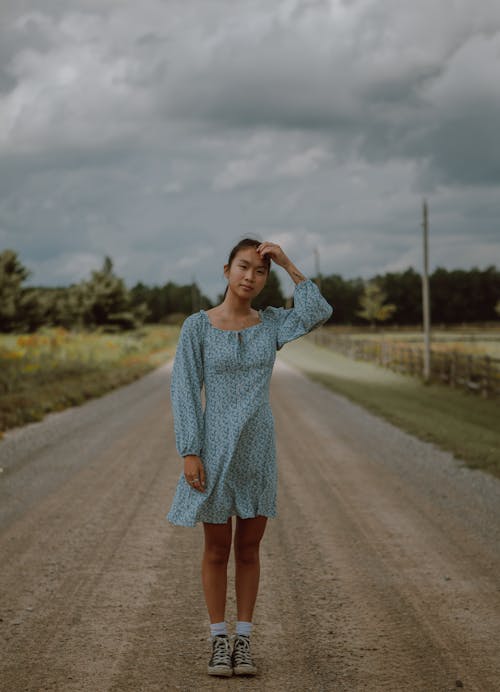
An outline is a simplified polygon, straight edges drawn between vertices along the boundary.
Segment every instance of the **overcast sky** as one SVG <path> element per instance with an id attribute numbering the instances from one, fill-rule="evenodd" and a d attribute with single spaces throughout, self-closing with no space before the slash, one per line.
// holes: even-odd
<path id="1" fill-rule="evenodd" d="M 278 243 L 305 275 L 314 275 L 314 250 L 319 249 L 321 273 L 354 277 L 421 267 L 420 213 L 423 195 L 430 205 L 430 265 L 449 268 L 500 265 L 500 9 L 499 0 L 303 0 L 103 0 L 1 1 L 0 16 L 0 249 L 13 248 L 33 274 L 26 284 L 67 285 L 89 277 L 108 254 L 129 288 L 139 280 L 150 285 L 194 280 L 213 301 L 224 288 L 223 266 L 232 246 L 246 234 Z M 294 285 L 281 267 L 276 269 L 286 294 Z"/>

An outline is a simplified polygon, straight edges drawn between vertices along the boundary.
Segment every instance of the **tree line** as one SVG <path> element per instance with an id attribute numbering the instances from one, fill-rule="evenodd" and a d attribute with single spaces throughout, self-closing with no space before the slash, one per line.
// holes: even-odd
<path id="1" fill-rule="evenodd" d="M 43 326 L 60 326 L 70 329 L 102 329 L 110 332 L 136 328 L 143 324 L 181 323 L 185 316 L 202 308 L 207 309 L 214 306 L 195 283 L 180 285 L 170 281 L 160 286 L 148 286 L 140 281 L 129 290 L 123 279 L 114 274 L 112 258 L 105 256 L 101 269 L 92 271 L 89 278 L 66 287 L 22 286 L 31 273 L 20 261 L 15 251 L 7 249 L 0 253 L 0 332 L 35 331 Z M 320 285 L 322 294 L 334 309 L 330 322 L 334 324 L 355 325 L 384 323 L 390 325 L 420 325 L 422 321 L 421 275 L 410 267 L 404 271 L 379 274 L 369 279 L 355 278 L 347 279 L 337 274 L 313 277 Z M 451 324 L 495 321 L 500 315 L 500 271 L 493 265 L 485 269 L 473 268 L 469 270 L 437 268 L 430 276 L 431 315 L 433 324 Z M 266 286 L 253 303 L 253 308 L 262 309 L 269 305 L 287 307 L 289 303 L 280 286 L 278 275 L 272 268 Z M 224 299 L 222 290 L 214 304 L 220 303 Z"/>
<path id="2" fill-rule="evenodd" d="M 388 325 L 420 325 L 422 321 L 422 275 L 410 267 L 404 271 L 378 274 L 370 279 L 345 279 L 339 275 L 325 277 L 321 284 L 323 294 L 335 308 L 332 318 L 336 323 L 358 325 L 368 322 L 383 322 Z M 433 323 L 442 325 L 496 321 L 500 315 L 500 271 L 492 265 L 484 269 L 475 268 L 447 270 L 438 266 L 429 276 L 431 317 Z M 366 303 L 368 309 L 358 309 Z"/>

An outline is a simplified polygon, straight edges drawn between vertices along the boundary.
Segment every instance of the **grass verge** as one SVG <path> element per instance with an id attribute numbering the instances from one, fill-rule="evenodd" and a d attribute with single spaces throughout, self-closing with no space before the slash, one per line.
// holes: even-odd
<path id="1" fill-rule="evenodd" d="M 0 393 L 0 440 L 4 431 L 11 428 L 42 420 L 46 414 L 83 403 L 142 377 L 174 355 L 179 328 L 151 326 L 142 328 L 138 333 L 113 336 L 97 334 L 66 335 L 63 344 L 52 343 L 50 352 L 40 353 L 40 345 L 25 350 L 21 357 L 29 363 L 24 366 L 15 362 L 10 381 L 6 378 L 4 370 L 3 389 Z"/>
<path id="2" fill-rule="evenodd" d="M 437 384 L 424 385 L 418 378 L 396 373 L 370 363 L 355 361 L 326 348 L 315 345 L 310 338 L 306 337 L 286 345 L 280 355 L 287 362 L 297 367 L 313 379 L 423 440 L 430 441 L 464 461 L 471 468 L 479 468 L 500 478 L 500 403 L 498 399 L 486 400 L 474 394 Z"/>

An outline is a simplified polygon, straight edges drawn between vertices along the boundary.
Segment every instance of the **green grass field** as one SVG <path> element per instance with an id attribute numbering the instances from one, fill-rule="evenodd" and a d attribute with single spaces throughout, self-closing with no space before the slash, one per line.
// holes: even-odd
<path id="1" fill-rule="evenodd" d="M 419 438 L 432 442 L 463 460 L 469 467 L 482 469 L 500 477 L 500 403 L 498 399 L 486 400 L 474 394 L 437 384 L 426 385 L 416 378 L 400 374 L 370 363 L 354 361 L 324 347 L 316 346 L 308 336 L 286 345 L 280 355 L 284 360 L 297 367 L 310 377 Z"/>

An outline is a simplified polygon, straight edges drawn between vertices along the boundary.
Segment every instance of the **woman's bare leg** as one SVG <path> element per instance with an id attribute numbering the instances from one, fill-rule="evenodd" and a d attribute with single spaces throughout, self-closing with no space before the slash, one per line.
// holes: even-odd
<path id="1" fill-rule="evenodd" d="M 259 585 L 260 571 L 259 546 L 264 533 L 268 517 L 259 516 L 254 518 L 246 519 L 236 518 L 236 526 L 234 542 L 235 554 L 235 581 L 237 608 L 237 620 L 251 622 Z"/>
<path id="2" fill-rule="evenodd" d="M 227 590 L 227 565 L 231 549 L 232 535 L 232 521 L 230 516 L 226 524 L 203 523 L 204 529 L 205 543 L 202 564 L 202 580 L 206 603 L 211 624 L 224 621 L 225 617 L 226 594 Z"/>

